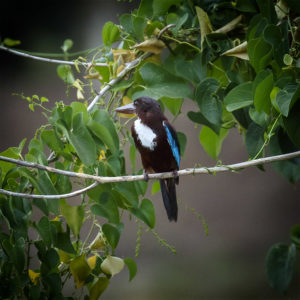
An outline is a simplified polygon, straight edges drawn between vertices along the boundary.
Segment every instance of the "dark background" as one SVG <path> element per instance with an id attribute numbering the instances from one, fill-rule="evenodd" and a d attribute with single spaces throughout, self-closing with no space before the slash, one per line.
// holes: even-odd
<path id="1" fill-rule="evenodd" d="M 173 255 L 169 250 L 159 245 L 151 232 L 143 231 L 140 255 L 137 259 L 138 269 L 137 277 L 129 284 L 126 270 L 115 276 L 107 290 L 103 295 L 103 299 L 300 299 L 300 287 L 299 258 L 296 273 L 287 296 L 282 296 L 271 289 L 267 282 L 264 267 L 266 254 L 270 246 L 278 242 L 288 243 L 290 227 L 300 221 L 300 199 L 299 184 L 292 186 L 269 166 L 265 166 L 267 171 L 263 172 L 255 168 L 249 168 L 241 172 L 181 177 L 178 189 L 179 207 L 179 219 L 177 223 L 169 223 L 163 207 L 160 195 L 152 196 L 149 189 L 148 196 L 154 203 L 157 215 L 156 230 L 161 237 L 176 248 L 177 254 Z M 98 1 L 1 1 L 0 18 L 0 36 L 21 40 L 20 49 L 41 52 L 60 52 L 60 47 L 65 39 L 70 38 L 75 42 L 72 51 L 81 50 L 98 46 L 101 42 L 102 25 L 108 20 L 118 22 L 117 15 L 128 12 L 139 4 L 135 2 Z M 64 84 L 56 75 L 56 65 L 35 61 L 0 51 L 0 152 L 11 146 L 17 146 L 24 137 L 32 138 L 37 128 L 46 121 L 39 111 L 32 113 L 28 108 L 26 101 L 11 94 L 20 92 L 29 97 L 34 94 L 47 97 L 51 101 L 50 105 L 60 100 L 67 102 L 77 100 L 73 97 L 68 98 Z M 195 128 L 186 116 L 186 112 L 193 109 L 193 103 L 186 101 L 183 108 L 183 114 L 174 122 L 175 127 L 186 134 L 188 138 L 186 153 L 181 164 L 182 168 L 193 167 L 197 162 L 204 166 L 212 166 L 217 163 L 209 158 L 198 142 L 199 128 Z M 243 161 L 248 159 L 243 143 L 243 138 L 234 128 L 223 144 L 220 160 L 225 164 Z M 124 216 L 125 228 L 116 255 L 121 257 L 134 256 L 137 234 L 137 224 Z M 193 208 L 207 221 L 209 233 L 208 237 L 200 220 L 189 209 Z M 68 296 L 73 293 L 69 285 Z"/>

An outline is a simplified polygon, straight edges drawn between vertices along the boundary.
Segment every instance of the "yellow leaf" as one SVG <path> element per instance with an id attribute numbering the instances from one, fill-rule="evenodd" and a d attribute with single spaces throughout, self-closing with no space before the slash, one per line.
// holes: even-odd
<path id="1" fill-rule="evenodd" d="M 123 259 L 119 258 L 120 257 L 110 256 L 108 255 L 101 265 L 101 268 L 103 272 L 112 276 L 121 272 L 124 267 L 125 263 L 124 263 Z"/>
<path id="2" fill-rule="evenodd" d="M 80 288 L 81 287 L 85 284 L 85 280 L 88 275 L 90 274 L 91 270 L 91 269 L 85 258 L 84 254 L 80 255 L 82 256 L 77 257 L 73 260 L 71 261 L 70 266 L 70 270 L 74 279 L 76 283 L 76 288 Z"/>
<path id="3" fill-rule="evenodd" d="M 137 49 L 146 52 L 150 52 L 156 54 L 160 54 L 163 49 L 164 47 L 165 49 L 165 44 L 160 40 L 156 38 L 151 38 L 139 44 L 137 44 L 131 47 L 133 49 Z"/>
<path id="4" fill-rule="evenodd" d="M 203 42 L 205 37 L 205 36 L 213 31 L 212 24 L 211 26 L 210 20 L 206 12 L 201 8 L 197 6 L 196 7 L 196 11 L 200 27 L 201 37 L 201 46 Z"/>
<path id="5" fill-rule="evenodd" d="M 280 20 L 284 19 L 289 13 L 289 9 L 284 1 L 280 0 L 276 3 L 275 8 L 275 9 L 278 19 Z"/>
<path id="6" fill-rule="evenodd" d="M 119 65 L 117 69 L 117 74 L 118 74 L 125 68 L 124 64 L 120 65 Z"/>
<path id="7" fill-rule="evenodd" d="M 136 57 L 136 55 L 135 51 L 123 49 L 111 49 L 113 56 L 114 61 L 118 61 L 121 57 L 123 59 L 121 60 L 125 63 L 133 61 Z"/>
<path id="8" fill-rule="evenodd" d="M 249 57 L 247 51 L 247 41 L 246 41 L 241 44 L 231 49 L 230 49 L 220 55 L 233 56 L 246 60 L 249 60 Z"/>
<path id="9" fill-rule="evenodd" d="M 152 55 L 145 59 L 146 62 L 150 62 L 155 64 L 157 65 L 161 65 L 161 59 L 160 55 Z"/>
<path id="10" fill-rule="evenodd" d="M 68 263 L 72 257 L 70 254 L 62 250 L 58 249 L 57 251 L 59 256 L 60 261 L 66 263 Z"/>
<path id="11" fill-rule="evenodd" d="M 88 258 L 88 263 L 90 267 L 92 270 L 94 269 L 96 265 L 97 255 L 94 255 Z"/>
<path id="12" fill-rule="evenodd" d="M 99 249 L 103 247 L 105 244 L 106 240 L 102 233 L 103 232 L 99 232 L 93 241 L 90 243 L 89 248 L 93 250 Z"/>
<path id="13" fill-rule="evenodd" d="M 132 102 L 132 101 L 128 96 L 124 96 L 122 99 L 122 106 L 126 105 Z M 131 118 L 136 115 L 134 114 L 127 114 L 119 113 L 119 115 L 123 118 Z"/>
<path id="14" fill-rule="evenodd" d="M 28 275 L 31 281 L 34 285 L 37 285 L 39 280 L 40 274 L 39 272 L 36 272 L 30 269 L 28 271 Z"/>

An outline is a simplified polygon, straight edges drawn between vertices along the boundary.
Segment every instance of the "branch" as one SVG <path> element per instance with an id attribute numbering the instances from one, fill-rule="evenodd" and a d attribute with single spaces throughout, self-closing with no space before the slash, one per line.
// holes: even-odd
<path id="1" fill-rule="evenodd" d="M 87 109 L 89 111 L 94 107 L 99 100 L 109 89 L 123 78 L 130 70 L 134 68 L 144 59 L 152 55 L 151 53 L 147 53 L 147 54 L 141 56 L 127 64 L 127 66 L 118 74 L 116 78 L 113 79 L 103 87 L 99 93 L 92 101 L 89 105 Z"/>
<path id="2" fill-rule="evenodd" d="M 53 195 L 44 195 L 30 194 L 14 192 L 2 189 L 0 189 L 0 194 L 6 194 L 4 195 L 19 197 L 33 199 L 56 199 L 69 198 L 82 194 L 87 191 L 96 187 L 98 184 L 99 183 L 95 182 L 92 184 L 82 189 L 78 190 L 72 192 L 67 194 Z"/>
<path id="3" fill-rule="evenodd" d="M 8 157 L 0 156 L 0 160 L 11 163 L 23 166 L 42 170 L 67 176 L 92 180 L 96 182 L 83 189 L 68 194 L 56 195 L 36 195 L 17 193 L 0 189 L 0 194 L 3 194 L 27 198 L 34 198 L 55 199 L 73 197 L 93 188 L 98 184 L 122 182 L 128 182 L 144 180 L 144 175 L 134 175 L 110 177 L 106 177 L 68 171 L 53 168 L 35 163 L 13 159 Z M 300 151 L 297 152 L 261 158 L 249 161 L 228 165 L 211 167 L 189 168 L 183 169 L 178 171 L 178 176 L 202 174 L 214 174 L 220 172 L 233 171 L 237 171 L 245 168 L 273 162 L 291 159 L 296 157 L 300 157 Z M 174 176 L 173 172 L 161 173 L 149 174 L 149 179 L 162 179 L 171 178 Z"/>
<path id="4" fill-rule="evenodd" d="M 71 65 L 75 65 L 75 62 L 73 61 L 58 60 L 56 59 L 47 58 L 31 55 L 30 54 L 15 50 L 8 48 L 4 46 L 0 46 L 0 50 L 3 50 L 10 53 L 28 58 L 30 58 L 34 60 L 46 62 L 51 63 L 62 64 Z M 92 66 L 108 66 L 108 64 L 104 63 L 96 63 L 88 62 L 90 63 L 80 62 L 81 65 L 88 68 Z"/>

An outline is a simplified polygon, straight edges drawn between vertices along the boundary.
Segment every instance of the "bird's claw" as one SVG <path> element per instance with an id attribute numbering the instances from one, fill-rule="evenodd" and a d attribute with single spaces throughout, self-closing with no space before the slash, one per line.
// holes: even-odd
<path id="1" fill-rule="evenodd" d="M 149 179 L 149 175 L 148 174 L 144 169 L 143 173 L 144 179 L 147 183 Z"/>
<path id="2" fill-rule="evenodd" d="M 174 178 L 178 178 L 179 176 L 178 177 L 178 172 L 179 171 L 175 170 L 173 172 L 172 170 L 173 176 Z"/>

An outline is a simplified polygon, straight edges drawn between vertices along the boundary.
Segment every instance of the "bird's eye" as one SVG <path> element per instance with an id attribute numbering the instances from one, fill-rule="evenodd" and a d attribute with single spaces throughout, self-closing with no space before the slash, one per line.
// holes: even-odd
<path id="1" fill-rule="evenodd" d="M 138 103 L 136 99 L 134 102 L 134 105 L 137 105 Z"/>

